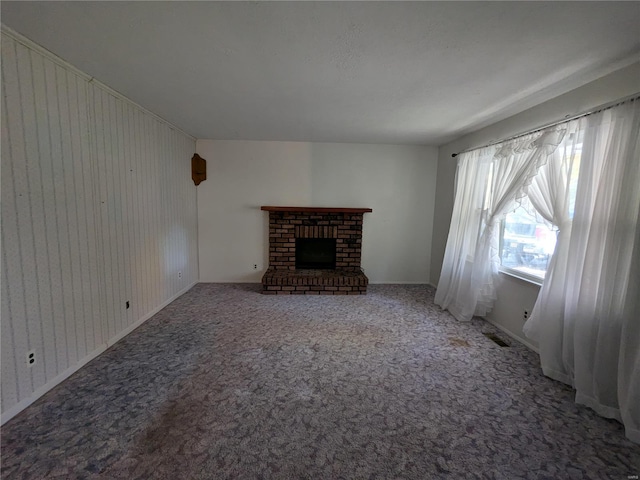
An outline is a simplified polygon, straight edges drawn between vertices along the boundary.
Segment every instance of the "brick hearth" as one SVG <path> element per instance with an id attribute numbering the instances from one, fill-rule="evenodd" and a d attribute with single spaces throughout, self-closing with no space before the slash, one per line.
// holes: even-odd
<path id="1" fill-rule="evenodd" d="M 277 207 L 263 206 L 262 210 L 269 211 L 269 267 L 262 280 L 264 294 L 365 294 L 368 280 L 361 269 L 362 228 L 363 214 L 373 210 L 364 208 Z M 296 238 L 336 238 L 336 270 L 296 269 L 295 264 Z"/>

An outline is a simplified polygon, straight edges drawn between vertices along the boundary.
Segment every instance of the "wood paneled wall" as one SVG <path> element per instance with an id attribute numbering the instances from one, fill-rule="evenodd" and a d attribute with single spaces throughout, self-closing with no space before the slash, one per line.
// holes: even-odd
<path id="1" fill-rule="evenodd" d="M 191 179 L 190 160 L 195 148 L 195 140 L 15 33 L 2 28 L 2 79 L 1 252 L 2 256 L 1 299 L 2 419 L 3 423 L 193 285 L 198 280 L 196 190 Z M 26 354 L 35 352 L 36 363 L 29 367 Z"/>

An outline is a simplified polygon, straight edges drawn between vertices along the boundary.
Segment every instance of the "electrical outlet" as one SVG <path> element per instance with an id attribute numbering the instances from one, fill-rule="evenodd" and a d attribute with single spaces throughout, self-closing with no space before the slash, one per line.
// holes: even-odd
<path id="1" fill-rule="evenodd" d="M 178 271 L 178 279 L 181 279 L 182 277 L 182 271 Z"/>
<path id="2" fill-rule="evenodd" d="M 32 351 L 28 351 L 26 355 L 26 359 L 28 367 L 32 367 L 35 365 L 36 361 L 35 350 L 30 350 Z"/>
<path id="3" fill-rule="evenodd" d="M 529 318 L 529 312 L 526 310 L 524 310 L 523 319 L 526 320 Z"/>
<path id="4" fill-rule="evenodd" d="M 258 266 L 257 268 L 257 264 L 254 264 L 253 266 L 254 270 L 257 270 Z"/>

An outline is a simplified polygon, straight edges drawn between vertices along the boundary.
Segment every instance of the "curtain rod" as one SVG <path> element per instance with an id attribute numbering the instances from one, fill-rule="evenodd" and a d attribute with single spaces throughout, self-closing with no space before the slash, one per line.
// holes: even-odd
<path id="1" fill-rule="evenodd" d="M 566 118 L 562 120 L 547 124 L 525 132 L 477 147 L 467 149 L 451 155 L 453 159 L 460 154 L 495 145 L 522 137 L 528 135 L 559 125 L 603 111 L 617 106 L 627 102 L 638 100 L 640 99 L 640 92 L 634 94 L 602 105 L 576 115 Z"/>

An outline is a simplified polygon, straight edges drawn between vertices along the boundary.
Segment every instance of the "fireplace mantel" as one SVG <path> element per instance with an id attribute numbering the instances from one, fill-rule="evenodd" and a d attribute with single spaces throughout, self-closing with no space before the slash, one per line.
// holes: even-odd
<path id="1" fill-rule="evenodd" d="M 272 212 L 295 212 L 318 213 L 347 213 L 360 214 L 373 212 L 371 208 L 354 208 L 332 207 L 304 207 L 282 206 L 261 206 L 261 210 Z"/>

